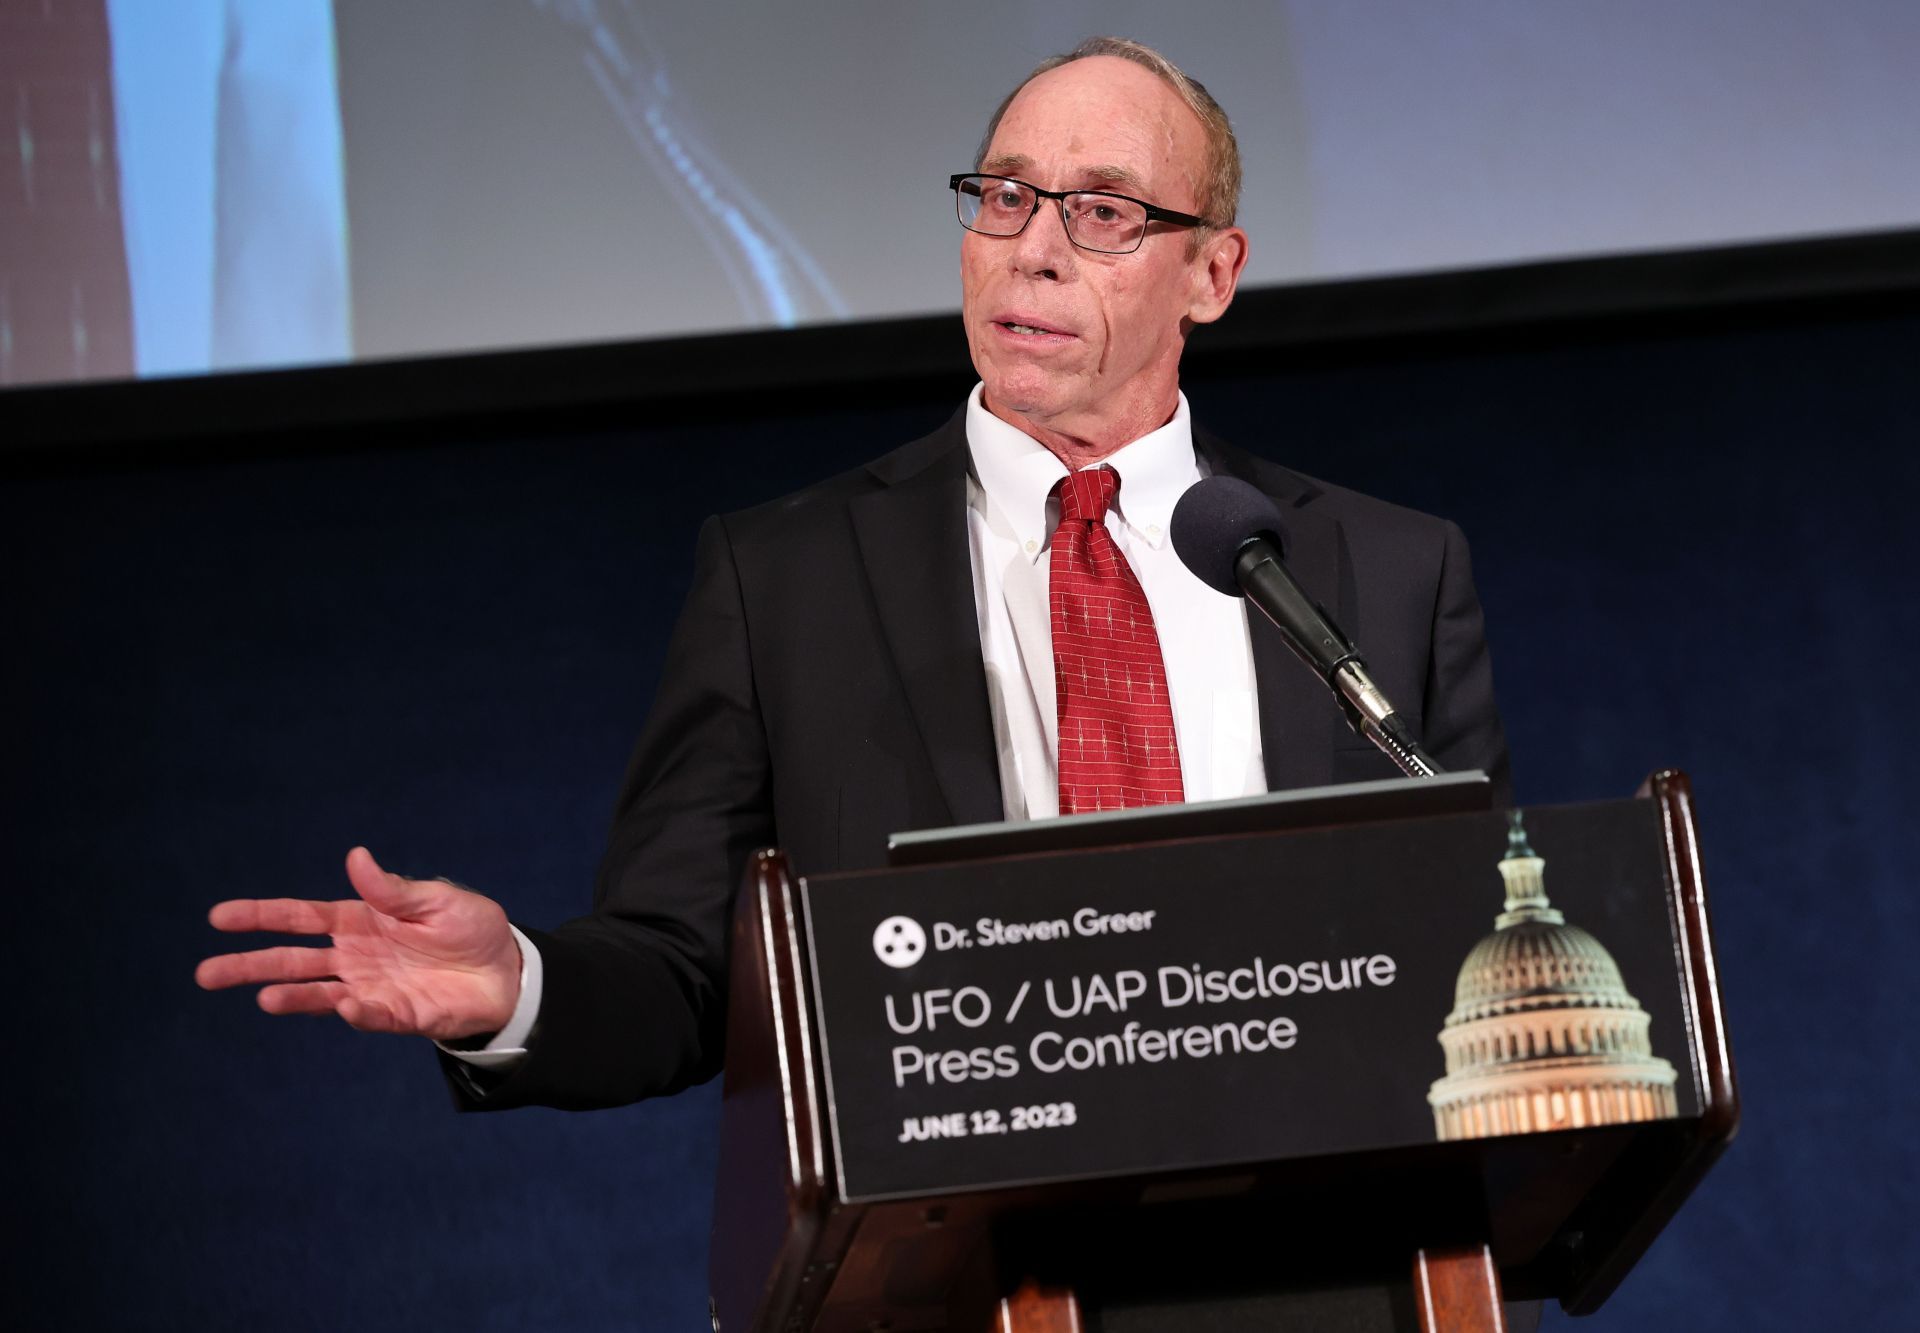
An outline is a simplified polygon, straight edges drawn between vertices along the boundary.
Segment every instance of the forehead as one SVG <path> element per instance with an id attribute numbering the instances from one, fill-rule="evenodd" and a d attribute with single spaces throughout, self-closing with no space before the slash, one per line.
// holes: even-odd
<path id="1" fill-rule="evenodd" d="M 1191 205 L 1205 154 L 1205 134 L 1199 119 L 1167 82 L 1146 68 L 1116 57 L 1102 56 L 1071 62 L 1032 79 L 1013 99 L 994 134 L 983 168 L 990 171 L 1018 164 L 1022 175 L 1047 188 L 1093 183 L 1116 189 L 1130 183 L 1170 206 Z"/>

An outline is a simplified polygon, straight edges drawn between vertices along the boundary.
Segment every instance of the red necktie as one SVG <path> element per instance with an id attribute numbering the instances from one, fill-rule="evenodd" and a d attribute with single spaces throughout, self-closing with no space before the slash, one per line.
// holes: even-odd
<path id="1" fill-rule="evenodd" d="M 1062 517 L 1053 537 L 1050 568 L 1050 611 L 1058 716 L 1059 813 L 1064 814 L 1177 802 L 1183 799 L 1181 771 L 1165 668 L 1149 604 L 1103 520 L 1119 488 L 1119 477 L 1110 467 L 1072 472 L 1057 488 Z"/>

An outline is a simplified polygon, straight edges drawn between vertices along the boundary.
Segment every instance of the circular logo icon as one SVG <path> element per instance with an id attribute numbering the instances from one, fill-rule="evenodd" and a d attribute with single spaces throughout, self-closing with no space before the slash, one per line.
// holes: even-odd
<path id="1" fill-rule="evenodd" d="M 916 921 L 904 916 L 893 916 L 882 921 L 873 934 L 873 945 L 876 955 L 883 963 L 896 968 L 903 968 L 913 965 L 925 954 L 927 942 L 924 930 Z"/>

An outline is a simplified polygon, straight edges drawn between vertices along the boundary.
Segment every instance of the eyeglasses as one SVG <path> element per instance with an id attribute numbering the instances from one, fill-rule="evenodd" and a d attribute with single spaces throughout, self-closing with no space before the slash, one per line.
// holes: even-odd
<path id="1" fill-rule="evenodd" d="M 1023 232 L 1044 199 L 1058 200 L 1067 236 L 1078 247 L 1095 252 L 1119 254 L 1135 252 L 1143 242 L 1149 222 L 1160 221 L 1183 227 L 1203 227 L 1213 225 L 1203 218 L 1163 208 L 1123 195 L 1102 191 L 1053 192 L 1013 178 L 995 175 L 963 174 L 950 176 L 949 187 L 956 193 L 956 210 L 961 225 L 969 230 L 996 237 L 1011 237 Z"/>

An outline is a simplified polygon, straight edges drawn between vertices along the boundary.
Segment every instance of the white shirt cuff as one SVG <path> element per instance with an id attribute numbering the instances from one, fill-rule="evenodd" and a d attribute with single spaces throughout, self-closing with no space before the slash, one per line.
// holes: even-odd
<path id="1" fill-rule="evenodd" d="M 521 958 L 520 988 L 516 1005 L 507 1023 L 482 1049 L 461 1051 L 436 1041 L 438 1048 L 454 1058 L 477 1067 L 503 1071 L 513 1068 L 526 1057 L 525 1043 L 538 1017 L 543 981 L 542 961 L 538 950 L 524 934 L 510 924 Z"/>

